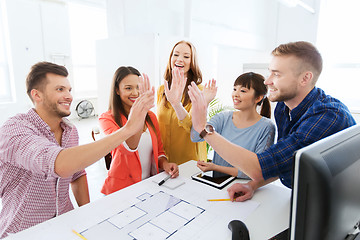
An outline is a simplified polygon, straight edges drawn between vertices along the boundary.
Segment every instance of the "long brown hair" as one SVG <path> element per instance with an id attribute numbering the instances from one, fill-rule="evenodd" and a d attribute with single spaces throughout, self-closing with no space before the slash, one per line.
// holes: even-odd
<path id="1" fill-rule="evenodd" d="M 244 73 L 237 78 L 234 83 L 234 86 L 240 85 L 248 89 L 253 88 L 255 92 L 255 98 L 262 96 L 263 96 L 262 100 L 257 103 L 258 106 L 261 106 L 260 115 L 269 118 L 271 118 L 271 106 L 269 101 L 267 97 L 266 98 L 267 91 L 267 87 L 264 83 L 265 79 L 262 75 L 256 73 L 250 72 L 246 72 L 248 73 Z"/>
<path id="2" fill-rule="evenodd" d="M 109 105 L 109 109 L 119 127 L 122 127 L 124 124 L 121 119 L 121 115 L 124 115 L 128 120 L 128 112 L 127 114 L 124 107 L 120 97 L 117 93 L 117 89 L 119 88 L 119 85 L 122 80 L 129 75 L 135 75 L 139 76 L 141 75 L 139 71 L 133 67 L 129 66 L 128 67 L 122 66 L 121 65 L 116 71 L 113 77 L 110 96 Z M 149 124 L 155 132 L 155 128 L 153 123 L 150 118 L 149 114 L 147 114 L 145 120 Z"/>
<path id="3" fill-rule="evenodd" d="M 191 57 L 190 68 L 187 74 L 187 82 L 184 90 L 183 97 L 184 95 L 183 106 L 187 105 L 190 101 L 190 99 L 188 93 L 188 86 L 192 83 L 190 82 L 195 82 L 197 86 L 198 85 L 202 83 L 202 74 L 199 67 L 197 57 L 196 50 L 193 44 L 187 41 L 183 40 L 178 42 L 177 42 L 174 46 L 170 54 L 167 66 L 164 75 L 164 79 L 169 82 L 168 83 L 170 89 L 171 88 L 172 78 L 171 58 L 172 58 L 174 51 L 175 47 L 180 44 L 186 44 L 190 47 L 191 53 Z M 164 98 L 165 102 L 165 106 L 168 107 L 168 102 L 166 98 L 165 92 L 164 90 L 162 97 Z"/>

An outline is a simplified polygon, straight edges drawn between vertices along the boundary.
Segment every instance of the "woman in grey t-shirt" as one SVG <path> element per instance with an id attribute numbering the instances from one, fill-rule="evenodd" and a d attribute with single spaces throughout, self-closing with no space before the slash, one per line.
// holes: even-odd
<path id="1" fill-rule="evenodd" d="M 260 153 L 273 144 L 275 135 L 275 124 L 270 120 L 271 112 L 270 102 L 266 97 L 267 91 L 267 87 L 264 83 L 264 76 L 251 72 L 240 75 L 235 81 L 232 96 L 235 111 L 221 112 L 212 117 L 208 124 L 213 126 L 217 132 L 231 142 L 256 153 Z M 198 161 L 197 166 L 203 171 L 214 171 L 227 174 L 241 178 L 248 178 L 246 175 L 228 163 L 215 152 L 212 162 L 208 162 Z M 194 142 L 204 141 L 193 128 L 191 131 L 191 140 Z M 261 106 L 260 115 L 257 111 L 257 106 Z"/>

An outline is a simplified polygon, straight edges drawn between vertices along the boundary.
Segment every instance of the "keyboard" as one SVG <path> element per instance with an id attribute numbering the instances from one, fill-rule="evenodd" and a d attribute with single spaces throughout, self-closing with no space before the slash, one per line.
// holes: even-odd
<path id="1" fill-rule="evenodd" d="M 269 239 L 270 240 L 289 240 L 289 229 L 285 229 L 285 230 L 281 232 Z"/>

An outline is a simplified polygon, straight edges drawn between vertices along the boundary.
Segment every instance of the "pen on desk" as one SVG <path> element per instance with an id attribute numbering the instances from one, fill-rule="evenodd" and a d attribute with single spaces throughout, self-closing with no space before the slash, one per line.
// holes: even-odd
<path id="1" fill-rule="evenodd" d="M 169 176 L 166 176 L 163 180 L 158 183 L 159 187 L 160 186 L 166 182 L 164 181 L 167 181 L 171 176 L 172 175 L 167 175 Z"/>
<path id="2" fill-rule="evenodd" d="M 231 201 L 231 199 L 208 199 L 208 201 Z"/>
<path id="3" fill-rule="evenodd" d="M 74 230 L 71 231 L 74 233 L 79 237 L 84 240 L 88 240 L 86 238 L 79 233 Z"/>

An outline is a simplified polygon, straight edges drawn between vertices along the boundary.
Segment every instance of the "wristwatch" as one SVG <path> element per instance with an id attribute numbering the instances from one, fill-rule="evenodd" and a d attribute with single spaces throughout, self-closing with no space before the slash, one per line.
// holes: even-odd
<path id="1" fill-rule="evenodd" d="M 204 129 L 203 129 L 199 135 L 201 139 L 202 137 L 202 140 L 205 136 L 209 134 L 210 135 L 214 133 L 215 129 L 212 125 L 208 124 L 207 124 Z"/>

